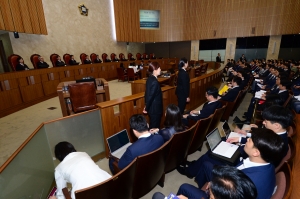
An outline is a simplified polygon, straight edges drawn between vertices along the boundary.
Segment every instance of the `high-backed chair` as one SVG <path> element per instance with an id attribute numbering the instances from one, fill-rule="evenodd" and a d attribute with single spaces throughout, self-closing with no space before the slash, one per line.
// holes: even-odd
<path id="1" fill-rule="evenodd" d="M 88 55 L 84 53 L 81 53 L 80 56 L 81 63 L 84 64 L 84 61 Z"/>
<path id="2" fill-rule="evenodd" d="M 164 174 L 165 162 L 164 152 L 163 149 L 165 145 L 163 145 L 163 146 L 156 150 L 150 153 L 143 155 L 137 157 L 137 163 L 136 170 L 134 176 L 134 180 L 132 188 L 133 188 L 132 197 L 134 199 L 140 198 L 146 194 L 153 189 L 162 178 Z"/>
<path id="3" fill-rule="evenodd" d="M 37 59 L 41 56 L 38 54 L 34 54 L 30 56 L 30 59 L 32 63 L 34 68 L 37 69 L 38 69 L 37 64 L 39 61 L 39 59 Z"/>
<path id="4" fill-rule="evenodd" d="M 240 91 L 236 98 L 233 102 L 231 102 L 220 100 L 220 101 L 224 106 L 227 102 L 227 105 L 223 115 L 221 118 L 221 121 L 225 121 L 226 119 L 228 122 L 229 117 L 231 114 L 233 110 L 234 106 L 234 105 L 236 102 L 238 98 L 241 93 L 241 91 Z"/>
<path id="5" fill-rule="evenodd" d="M 175 77 L 176 75 L 175 74 L 171 74 L 169 80 L 169 86 L 175 86 Z"/>
<path id="6" fill-rule="evenodd" d="M 63 59 L 66 65 L 69 65 L 70 58 L 71 60 L 70 54 L 67 53 L 63 55 Z"/>
<path id="7" fill-rule="evenodd" d="M 132 53 L 128 53 L 128 60 L 135 60 L 133 57 Z"/>
<path id="8" fill-rule="evenodd" d="M 204 62 L 204 60 L 202 58 L 200 61 L 199 59 L 199 64 L 205 63 Z"/>
<path id="9" fill-rule="evenodd" d="M 111 61 L 118 61 L 117 55 L 115 53 L 111 53 L 111 56 L 110 54 Z"/>
<path id="10" fill-rule="evenodd" d="M 218 127 L 218 125 L 223 115 L 227 105 L 226 101 L 225 104 L 220 108 L 215 110 L 214 115 L 213 113 L 213 118 L 211 122 L 207 131 L 207 134 L 206 135 L 212 131 L 217 127 Z"/>
<path id="11" fill-rule="evenodd" d="M 98 198 L 105 198 L 109 199 L 109 198 L 113 199 L 114 198 L 131 199 L 133 187 L 134 174 L 136 169 L 136 159 L 134 159 L 128 166 L 118 173 L 107 180 L 99 184 L 83 189 L 75 191 L 75 195 L 76 199 Z"/>
<path id="12" fill-rule="evenodd" d="M 128 83 L 130 79 L 133 79 L 133 81 L 136 79 L 138 79 L 138 74 L 134 73 L 134 69 L 133 68 L 129 68 L 127 69 L 127 73 Z"/>
<path id="13" fill-rule="evenodd" d="M 119 54 L 119 59 L 120 61 L 124 61 L 123 59 L 123 55 L 125 59 L 126 59 L 124 54 L 122 53 Z"/>
<path id="14" fill-rule="evenodd" d="M 200 67 L 200 71 L 201 75 L 206 74 L 208 67 L 208 63 L 205 64 L 201 66 Z"/>
<path id="15" fill-rule="evenodd" d="M 136 59 L 139 60 L 141 60 L 141 53 L 137 53 L 136 55 Z"/>
<path id="16" fill-rule="evenodd" d="M 102 56 L 103 63 L 106 62 L 107 62 L 107 57 L 109 56 L 105 53 L 103 53 Z"/>
<path id="17" fill-rule="evenodd" d="M 90 55 L 90 58 L 93 64 L 94 62 L 95 64 L 95 60 L 97 59 L 97 54 L 93 53 Z"/>
<path id="18" fill-rule="evenodd" d="M 280 170 L 276 175 L 276 185 L 277 187 L 275 193 L 272 195 L 271 199 L 286 199 L 290 198 L 290 197 L 292 190 L 293 187 L 292 174 L 290 166 L 286 163 L 284 163 Z"/>
<path id="19" fill-rule="evenodd" d="M 165 173 L 172 171 L 174 169 L 182 163 L 184 162 L 188 153 L 188 149 L 190 145 L 191 140 L 198 125 L 198 123 L 197 123 L 188 129 L 182 132 L 174 134 L 171 139 L 172 139 L 169 153 L 168 154 L 166 161 L 165 169 Z"/>
<path id="20" fill-rule="evenodd" d="M 56 68 L 56 64 L 57 58 L 59 55 L 54 53 L 50 55 L 50 60 L 54 68 L 55 66 Z"/>
<path id="21" fill-rule="evenodd" d="M 199 124 L 197 126 L 194 134 L 192 138 L 191 144 L 189 145 L 188 154 L 188 155 L 193 153 L 197 151 L 197 150 L 202 148 L 203 143 L 209 127 L 213 118 L 214 114 L 212 114 L 207 118 L 202 119 L 196 122 Z"/>
<path id="22" fill-rule="evenodd" d="M 16 67 L 19 62 L 18 63 L 18 58 L 22 57 L 16 54 L 13 54 L 8 57 L 8 62 L 11 67 L 13 71 L 16 71 Z"/>
<path id="23" fill-rule="evenodd" d="M 147 53 L 143 53 L 143 59 L 149 59 L 149 58 Z"/>
<path id="24" fill-rule="evenodd" d="M 279 165 L 277 165 L 276 169 L 275 167 L 275 172 L 278 172 L 284 164 L 285 163 L 290 163 L 290 165 L 292 165 L 291 162 L 292 163 L 294 156 L 295 158 L 296 151 L 296 147 L 292 139 L 289 136 L 288 140 L 288 143 L 289 149 L 286 155 L 282 160 Z"/>
<path id="25" fill-rule="evenodd" d="M 124 68 L 117 68 L 118 82 L 119 80 L 126 81 L 124 80 L 128 78 L 127 73 L 126 75 L 123 69 Z"/>
<path id="26" fill-rule="evenodd" d="M 72 108 L 74 113 L 80 112 L 88 110 L 97 108 L 96 103 L 97 103 L 96 99 L 96 95 L 95 86 L 94 82 L 83 82 L 85 83 L 81 83 L 69 84 L 70 100 L 71 98 Z"/>
<path id="27" fill-rule="evenodd" d="M 283 105 L 283 107 L 286 107 L 292 98 L 294 96 L 291 94 L 289 94 L 289 96 Z"/>

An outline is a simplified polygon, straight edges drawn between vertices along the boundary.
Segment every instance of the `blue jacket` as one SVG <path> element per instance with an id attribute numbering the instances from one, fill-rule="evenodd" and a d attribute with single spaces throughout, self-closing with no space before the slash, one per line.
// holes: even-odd
<path id="1" fill-rule="evenodd" d="M 221 97 L 221 100 L 231 102 L 233 102 L 236 98 L 238 94 L 241 89 L 240 87 L 236 87 L 234 88 L 229 90 L 228 93 Z"/>
<path id="2" fill-rule="evenodd" d="M 189 119 L 195 120 L 197 121 L 201 119 L 209 117 L 209 116 L 215 112 L 215 110 L 222 107 L 222 103 L 220 101 L 216 101 L 212 103 L 207 104 L 209 103 L 208 102 L 204 104 L 204 105 L 201 111 L 200 110 L 200 114 L 196 116 L 192 116 L 190 115 L 186 118 Z"/>

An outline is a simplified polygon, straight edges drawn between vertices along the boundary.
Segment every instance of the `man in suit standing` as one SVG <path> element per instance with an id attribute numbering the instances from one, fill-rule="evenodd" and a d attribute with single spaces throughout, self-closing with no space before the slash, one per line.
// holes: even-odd
<path id="1" fill-rule="evenodd" d="M 181 114 L 183 114 L 185 109 L 186 103 L 190 101 L 189 95 L 190 89 L 190 80 L 189 75 L 186 70 L 188 66 L 188 63 L 186 58 L 182 58 L 179 63 L 178 67 L 179 69 L 177 81 L 176 93 L 178 100 L 178 107 L 180 108 Z"/>
<path id="2" fill-rule="evenodd" d="M 206 91 L 205 95 L 207 100 L 208 100 L 203 106 L 202 110 L 198 111 L 199 110 L 193 110 L 188 114 L 183 115 L 183 118 L 189 119 L 197 121 L 201 119 L 209 117 L 210 115 L 214 113 L 216 109 L 221 108 L 222 106 L 221 102 L 217 100 L 218 94 L 218 89 L 215 87 L 210 87 L 206 89 Z M 188 123 L 187 120 L 183 119 L 185 120 L 184 123 L 186 124 Z"/>
<path id="3" fill-rule="evenodd" d="M 38 57 L 39 61 L 37 64 L 37 68 L 39 69 L 44 68 L 49 68 L 49 66 L 45 61 L 44 63 L 44 58 L 40 56 Z"/>
<path id="4" fill-rule="evenodd" d="M 275 170 L 274 163 L 279 161 L 283 158 L 284 146 L 284 142 L 280 136 L 275 133 L 271 130 L 263 128 L 253 128 L 250 139 L 249 137 L 243 151 L 247 152 L 248 158 L 240 162 L 236 167 L 238 169 L 244 172 L 252 181 L 255 185 L 258 193 L 257 199 L 262 199 L 271 198 L 274 191 L 276 185 Z M 185 190 L 179 189 L 178 196 L 184 192 L 186 197 L 191 198 L 189 197 L 200 198 L 202 197 L 207 198 L 200 190 L 205 183 L 211 181 L 212 177 L 212 172 L 214 165 L 210 162 L 205 162 L 198 168 L 198 172 L 195 179 L 200 189 L 191 189 L 187 186 Z"/>
<path id="5" fill-rule="evenodd" d="M 146 118 L 142 115 L 136 114 L 131 117 L 129 122 L 134 134 L 138 139 L 138 140 L 128 147 L 125 152 L 120 159 L 118 163 L 118 168 L 123 169 L 127 166 L 137 157 L 148 153 L 153 151 L 157 149 L 164 144 L 164 141 L 162 136 L 157 134 L 151 134 L 148 130 L 148 126 Z M 114 175 L 115 173 L 113 169 L 113 159 L 110 159 L 109 165 L 111 170 Z"/>
<path id="6" fill-rule="evenodd" d="M 222 63 L 221 62 L 221 57 L 219 52 L 216 58 L 216 62 Z"/>
<path id="7" fill-rule="evenodd" d="M 239 93 L 239 91 L 242 89 L 238 86 L 242 83 L 242 79 L 240 77 L 234 76 L 231 83 L 232 84 L 232 88 L 225 94 L 221 97 L 218 97 L 218 99 L 220 99 L 224 101 L 233 102 L 236 98 Z"/>

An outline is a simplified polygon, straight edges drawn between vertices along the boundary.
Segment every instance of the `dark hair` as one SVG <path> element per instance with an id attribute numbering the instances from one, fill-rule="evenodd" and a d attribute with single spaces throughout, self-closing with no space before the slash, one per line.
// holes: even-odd
<path id="1" fill-rule="evenodd" d="M 73 56 L 75 55 L 70 55 L 70 60 L 72 57 Z"/>
<path id="2" fill-rule="evenodd" d="M 215 99 L 218 97 L 218 89 L 216 87 L 212 86 L 213 87 L 208 87 L 206 90 L 206 91 L 208 95 L 212 95 Z"/>
<path id="3" fill-rule="evenodd" d="M 277 106 L 272 106 L 265 109 L 262 113 L 263 120 L 264 119 L 269 121 L 272 123 L 278 123 L 283 127 L 281 128 L 285 129 L 290 125 L 293 120 L 293 116 L 290 110 L 287 109 L 281 106 L 279 106 L 275 105 Z"/>
<path id="4" fill-rule="evenodd" d="M 237 85 L 240 85 L 242 83 L 242 79 L 239 77 L 238 76 L 234 76 L 232 80 L 234 80 L 232 81 L 237 83 Z"/>
<path id="5" fill-rule="evenodd" d="M 136 114 L 132 116 L 131 117 L 129 121 L 130 125 L 130 127 L 133 129 L 139 132 L 140 133 L 145 132 L 143 131 L 148 131 L 148 126 L 146 118 L 142 115 L 140 114 Z"/>
<path id="6" fill-rule="evenodd" d="M 287 79 L 283 78 L 280 79 L 280 84 L 285 87 L 287 88 L 285 89 L 289 89 L 291 84 L 291 81 Z"/>
<path id="7" fill-rule="evenodd" d="M 184 125 L 182 123 L 182 115 L 180 111 L 179 107 L 173 104 L 169 104 L 167 107 L 166 111 L 166 115 L 164 123 L 164 127 L 168 128 L 170 127 L 174 127 L 174 130 L 177 132 L 183 131 L 184 129 Z"/>
<path id="8" fill-rule="evenodd" d="M 255 185 L 252 181 L 246 174 L 234 167 L 228 166 L 215 166 L 213 170 L 212 171 L 212 179 L 210 183 L 210 189 L 215 199 L 256 199 L 257 195 L 257 190 Z"/>
<path id="9" fill-rule="evenodd" d="M 24 59 L 22 57 L 18 57 L 17 59 L 18 63 L 21 59 Z"/>
<path id="10" fill-rule="evenodd" d="M 252 128 L 251 137 L 253 143 L 255 147 L 259 150 L 261 158 L 265 161 L 269 163 L 271 163 L 275 165 L 276 163 L 281 161 L 284 155 L 284 142 L 282 138 L 277 134 L 272 131 L 272 130 L 264 128 Z"/>
<path id="11" fill-rule="evenodd" d="M 157 62 L 153 62 L 149 63 L 149 65 L 148 72 L 152 74 L 153 74 L 153 71 L 158 69 L 159 67 L 160 69 L 160 64 Z"/>
<path id="12" fill-rule="evenodd" d="M 65 142 L 59 142 L 55 147 L 55 156 L 61 163 L 65 157 L 69 154 L 73 152 L 76 152 L 76 150 L 72 144 L 68 142 L 64 141 Z"/>
<path id="13" fill-rule="evenodd" d="M 178 68 L 180 69 L 187 63 L 187 59 L 185 58 L 181 58 L 180 62 L 179 60 Z"/>

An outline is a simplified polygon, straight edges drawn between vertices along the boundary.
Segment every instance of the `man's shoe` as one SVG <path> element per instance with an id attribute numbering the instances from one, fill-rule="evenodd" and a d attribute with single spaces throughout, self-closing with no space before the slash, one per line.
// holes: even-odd
<path id="1" fill-rule="evenodd" d="M 187 176 L 186 167 L 180 166 L 180 165 L 175 169 L 182 175 L 184 175 L 191 179 L 194 178 L 192 177 L 188 175 Z"/>
<path id="2" fill-rule="evenodd" d="M 247 119 L 247 117 L 248 116 L 244 115 L 241 117 Z"/>

